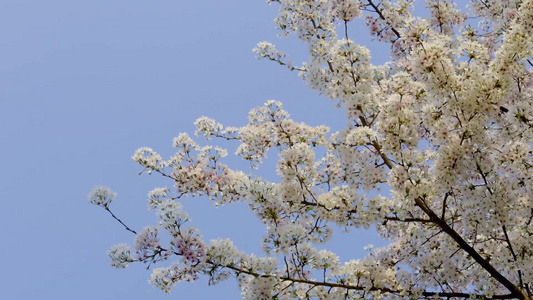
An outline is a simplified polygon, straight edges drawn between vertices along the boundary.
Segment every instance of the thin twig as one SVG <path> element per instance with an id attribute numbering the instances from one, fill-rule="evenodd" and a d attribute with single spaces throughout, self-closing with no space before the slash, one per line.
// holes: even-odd
<path id="1" fill-rule="evenodd" d="M 131 229 L 118 218 L 114 215 L 112 211 L 106 206 L 105 205 L 105 210 L 109 212 L 114 219 L 116 220 L 125 227 L 125 229 L 133 233 L 133 234 L 137 234 L 137 232 L 136 231 Z"/>

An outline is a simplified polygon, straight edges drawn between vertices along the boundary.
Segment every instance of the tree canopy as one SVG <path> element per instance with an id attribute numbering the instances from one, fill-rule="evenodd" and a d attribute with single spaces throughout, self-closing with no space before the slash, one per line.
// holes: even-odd
<path id="1" fill-rule="evenodd" d="M 346 128 L 332 133 L 327 126 L 312 126 L 292 120 L 279 101 L 270 100 L 250 112 L 247 126 L 227 127 L 205 116 L 196 120 L 196 134 L 211 140 L 229 140 L 238 144 L 237 155 L 251 163 L 254 170 L 235 170 L 223 162 L 228 151 L 218 146 L 201 146 L 185 132 L 174 138 L 175 154 L 166 160 L 149 147 L 138 149 L 132 157 L 148 173 L 159 174 L 169 180 L 170 187 L 156 188 L 148 193 L 149 207 L 155 211 L 160 223 L 135 232 L 112 213 L 110 206 L 115 193 L 106 187 L 97 187 L 88 195 L 91 202 L 104 208 L 128 230 L 135 234 L 133 248 L 125 244 L 114 245 L 108 252 L 113 267 L 122 268 L 133 262 L 158 263 L 151 276 L 150 283 L 168 293 L 178 281 L 194 281 L 200 276 L 208 276 L 210 284 L 235 276 L 245 299 L 456 298 L 533 299 L 533 60 L 533 0 L 472 0 L 460 9 L 452 0 L 427 0 L 425 16 L 414 16 L 413 0 L 267 0 L 280 8 L 275 22 L 282 35 L 295 36 L 308 46 L 308 61 L 298 66 L 270 42 L 260 42 L 254 50 L 260 58 L 274 61 L 296 73 L 313 89 L 335 101 L 346 113 Z M 179 201 L 183 196 L 205 196 L 219 206 L 244 201 L 268 230 L 262 242 L 263 257 L 242 252 L 228 239 L 204 241 L 198 229 L 192 226 Z M 371 250 L 365 258 L 342 262 L 331 250 L 318 250 L 316 245 L 327 244 L 334 228 L 349 229 L 374 227 L 389 245 Z M 364 19 L 371 35 L 390 49 L 390 61 L 382 65 L 372 64 L 369 51 L 350 31 L 356 19 Z M 259 176 L 263 158 L 274 153 L 279 154 L 276 169 L 280 181 L 272 182 Z M 167 234 L 170 242 L 166 244 L 159 238 Z"/>

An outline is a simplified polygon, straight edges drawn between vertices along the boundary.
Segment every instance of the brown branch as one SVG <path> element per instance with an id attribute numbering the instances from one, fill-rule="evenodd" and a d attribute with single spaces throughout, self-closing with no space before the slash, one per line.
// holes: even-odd
<path id="1" fill-rule="evenodd" d="M 448 191 L 445 195 L 443 202 L 442 212 L 441 217 L 441 219 L 445 220 L 446 205 L 447 199 L 450 193 Z"/>
<path id="2" fill-rule="evenodd" d="M 337 288 L 349 290 L 366 291 L 371 291 L 395 294 L 401 295 L 402 294 L 409 296 L 415 295 L 414 292 L 400 290 L 396 290 L 384 287 L 383 288 L 372 286 L 370 288 L 358 285 L 354 285 L 332 282 L 323 282 L 306 279 L 294 278 L 287 276 L 280 276 L 279 279 L 283 281 L 289 281 L 293 283 L 298 283 L 307 284 L 313 286 L 322 286 L 332 288 Z M 472 294 L 456 292 L 431 292 L 425 291 L 420 294 L 425 297 L 432 297 L 438 295 L 439 297 L 450 298 L 456 297 L 459 298 L 470 298 Z M 238 273 L 242 273 L 256 277 L 276 277 L 275 275 L 265 274 L 261 274 L 247 270 L 242 269 L 232 266 L 220 266 L 228 268 Z M 512 293 L 511 294 L 495 295 L 491 297 L 486 297 L 483 295 L 473 295 L 477 298 L 488 299 L 509 299 L 513 297 Z M 214 263 L 210 262 L 208 263 L 212 264 Z"/>
<path id="3" fill-rule="evenodd" d="M 514 261 L 517 261 L 517 257 L 514 251 L 509 238 L 505 225 L 503 225 L 502 228 L 507 243 L 510 251 L 514 259 Z"/>
<path id="4" fill-rule="evenodd" d="M 385 220 L 389 221 L 406 222 L 410 222 L 429 223 L 433 223 L 433 221 L 429 219 L 419 218 L 406 218 L 402 219 L 397 217 L 384 216 Z"/>
<path id="5" fill-rule="evenodd" d="M 482 170 L 481 167 L 477 161 L 476 164 L 477 169 L 482 177 L 483 180 L 487 189 L 491 196 L 493 193 L 488 184 L 488 182 L 485 174 Z"/>
<path id="6" fill-rule="evenodd" d="M 371 143 L 374 148 L 383 160 L 383 161 L 388 168 L 391 169 L 393 168 L 393 165 L 389 158 L 381 151 L 381 147 L 377 141 L 376 140 L 372 140 Z M 359 118 L 361 121 L 362 125 L 366 127 L 370 127 L 365 117 L 361 116 Z M 361 108 L 360 111 L 362 112 Z"/>
<path id="7" fill-rule="evenodd" d="M 515 253 L 508 235 L 505 225 L 502 225 L 502 229 L 505 237 L 505 240 L 508 246 L 508 248 L 515 262 L 517 261 L 517 257 Z M 491 189 L 488 184 L 488 179 L 487 181 L 486 175 L 482 170 L 480 165 L 476 161 L 476 166 L 484 182 L 485 186 L 490 194 L 491 195 L 493 195 L 493 191 Z M 518 270 L 518 275 L 520 283 L 520 287 L 523 287 L 522 275 L 520 270 Z"/>
<path id="8" fill-rule="evenodd" d="M 432 223 L 433 223 L 433 221 L 429 219 L 419 218 L 402 218 L 391 216 L 386 216 L 383 218 L 387 221 L 406 222 Z M 319 207 L 327 211 L 337 210 L 341 210 L 341 207 L 337 206 L 330 208 L 329 209 L 325 207 L 325 205 L 318 203 L 306 201 L 305 200 L 300 202 L 300 204 L 308 206 L 312 206 Z M 357 213 L 357 209 L 352 209 L 350 210 L 346 210 L 345 212 L 349 214 L 353 214 Z"/>
<path id="9" fill-rule="evenodd" d="M 125 229 L 133 233 L 133 234 L 137 234 L 137 232 L 136 231 L 131 229 L 117 217 L 116 217 L 110 209 L 106 206 L 103 208 L 110 213 L 112 217 L 125 227 Z"/>
<path id="10" fill-rule="evenodd" d="M 369 5 L 373 6 L 372 7 L 382 20 L 387 21 L 387 20 L 384 16 L 379 8 L 374 4 L 372 0 L 368 0 Z M 398 37 L 396 38 L 401 38 L 401 36 L 399 32 L 393 27 L 389 24 L 387 22 L 387 24 L 395 34 Z"/>
<path id="11" fill-rule="evenodd" d="M 516 286 L 498 271 L 473 248 L 453 229 L 443 220 L 438 217 L 425 203 L 421 197 L 415 198 L 416 205 L 420 207 L 428 216 L 433 221 L 445 232 L 465 251 L 483 268 L 496 280 L 504 286 L 511 292 L 512 296 L 521 299 L 531 299 L 526 293 Z"/>

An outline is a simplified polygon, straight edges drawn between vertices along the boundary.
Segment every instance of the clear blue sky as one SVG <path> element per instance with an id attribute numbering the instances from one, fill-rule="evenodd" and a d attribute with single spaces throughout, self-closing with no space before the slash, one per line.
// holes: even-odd
<path id="1" fill-rule="evenodd" d="M 111 269 L 105 253 L 112 244 L 131 242 L 133 237 L 102 210 L 87 203 L 87 194 L 94 185 L 108 185 L 119 194 L 113 210 L 135 230 L 156 222 L 152 212 L 146 210 L 146 193 L 154 187 L 172 185 L 158 176 L 137 176 L 141 169 L 129 158 L 138 147 L 151 146 L 166 157 L 172 153 L 171 139 L 182 131 L 193 132 L 193 121 L 204 114 L 226 124 L 238 126 L 245 124 L 248 111 L 270 99 L 281 100 L 294 119 L 314 125 L 332 125 L 337 129 L 344 127 L 343 112 L 334 109 L 331 102 L 307 88 L 297 75 L 272 63 L 257 60 L 251 50 L 260 41 L 269 40 L 288 52 L 305 54 L 305 49 L 293 39 L 278 40 L 273 21 L 278 7 L 267 5 L 263 0 L 185 1 L 92 0 L 88 1 L 54 0 L 41 1 L 1 0 L 0 6 L 0 131 L 2 166 L 0 177 L 0 222 L 4 237 L 0 243 L 0 256 L 3 262 L 0 283 L 2 299 L 234 299 L 241 295 L 232 279 L 216 287 L 207 287 L 205 280 L 194 284 L 180 283 L 169 296 L 147 284 L 150 274 L 143 265 L 134 265 L 125 270 Z M 264 230 L 245 206 L 215 208 L 205 199 L 188 199 L 185 204 L 194 222 L 207 239 L 222 237 L 234 238 L 238 247 L 249 252 L 259 253 L 258 245 Z M 378 242 L 371 233 L 357 232 L 334 240 L 335 248 L 344 258 L 361 257 L 365 244 Z M 229 159 L 236 166 L 247 166 L 237 160 Z M 382 54 L 387 52 L 386 46 L 381 46 Z M 296 62 L 301 62 L 303 56 L 296 56 Z M 360 33 L 366 39 L 366 29 Z"/>

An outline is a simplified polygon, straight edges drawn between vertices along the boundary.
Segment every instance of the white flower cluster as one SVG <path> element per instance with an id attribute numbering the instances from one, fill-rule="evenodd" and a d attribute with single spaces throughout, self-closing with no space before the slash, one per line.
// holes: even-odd
<path id="1" fill-rule="evenodd" d="M 195 122 L 196 130 L 195 134 L 198 135 L 203 134 L 206 138 L 210 138 L 211 136 L 215 135 L 221 131 L 223 127 L 222 123 L 218 123 L 214 120 L 204 116 L 205 117 L 198 118 Z"/>
<path id="2" fill-rule="evenodd" d="M 137 150 L 132 157 L 133 160 L 139 164 L 150 170 L 148 172 L 159 169 L 159 168 L 158 164 L 162 161 L 162 157 L 150 148 L 148 147 L 142 147 Z"/>
<path id="3" fill-rule="evenodd" d="M 127 264 L 134 261 L 132 257 L 131 256 L 131 249 L 128 245 L 124 244 L 120 244 L 112 246 L 112 248 L 108 250 L 107 255 L 110 257 L 111 261 L 111 266 L 116 268 L 123 269 L 127 267 Z"/>
<path id="4" fill-rule="evenodd" d="M 205 246 L 201 236 L 196 228 L 192 227 L 189 227 L 183 230 L 182 230 L 176 234 L 171 242 L 172 250 L 179 255 L 181 255 L 184 262 L 194 265 L 199 263 L 205 259 L 206 253 L 206 246 Z"/>
<path id="5" fill-rule="evenodd" d="M 355 18 L 361 17 L 362 9 L 364 6 L 361 1 L 355 0 L 329 0 L 327 2 L 329 11 L 327 12 L 334 17 L 341 20 L 347 21 L 351 21 Z"/>
<path id="6" fill-rule="evenodd" d="M 159 236 L 158 238 L 159 232 L 159 228 L 151 226 L 146 226 L 141 232 L 136 235 L 134 239 L 135 249 L 140 258 L 143 259 L 150 257 L 157 253 L 161 247 Z"/>
<path id="7" fill-rule="evenodd" d="M 110 189 L 110 188 L 103 186 L 98 186 L 93 188 L 93 190 L 89 193 L 88 198 L 89 202 L 93 204 L 98 206 L 107 207 L 115 198 L 117 194 Z"/>
<path id="8" fill-rule="evenodd" d="M 226 266 L 235 266 L 237 263 L 237 258 L 242 255 L 234 245 L 232 241 L 228 239 L 218 239 L 211 241 L 208 249 L 207 250 L 207 254 L 211 262 L 217 265 Z"/>
<path id="9" fill-rule="evenodd" d="M 161 204 L 162 202 L 166 200 L 169 194 L 170 191 L 171 190 L 165 187 L 157 187 L 159 188 L 155 188 L 148 193 L 148 197 L 147 202 L 148 200 L 148 206 L 149 210 L 151 210 L 155 208 Z"/>
<path id="10" fill-rule="evenodd" d="M 190 220 L 188 215 L 182 208 L 181 203 L 171 200 L 166 200 L 157 206 L 157 210 L 156 214 L 160 221 L 160 226 L 166 229 L 171 235 L 176 235 L 182 225 Z"/>

